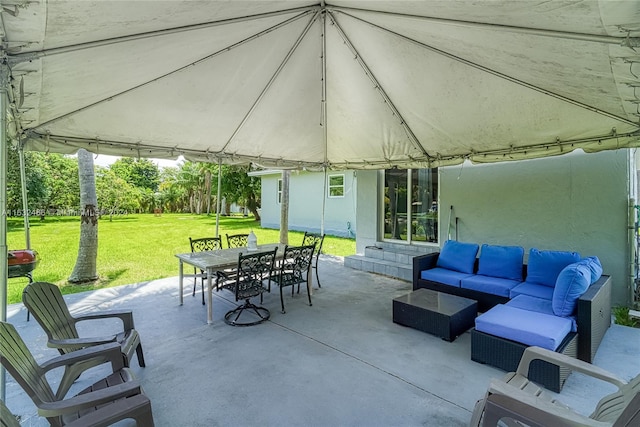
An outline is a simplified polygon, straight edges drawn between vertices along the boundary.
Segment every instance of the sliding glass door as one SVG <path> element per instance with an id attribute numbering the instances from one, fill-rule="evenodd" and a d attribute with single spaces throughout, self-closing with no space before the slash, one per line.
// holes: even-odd
<path id="1" fill-rule="evenodd" d="M 384 239 L 408 242 L 432 242 L 437 243 L 438 211 L 438 180 L 437 169 L 392 169 L 384 171 L 384 213 L 382 226 Z"/>

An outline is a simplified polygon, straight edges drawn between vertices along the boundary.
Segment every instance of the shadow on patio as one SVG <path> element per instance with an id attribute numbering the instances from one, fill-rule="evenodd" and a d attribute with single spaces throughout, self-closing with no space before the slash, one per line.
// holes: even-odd
<path id="1" fill-rule="evenodd" d="M 265 295 L 264 305 L 272 311 L 270 321 L 249 328 L 235 328 L 224 323 L 223 314 L 234 306 L 233 296 L 225 291 L 213 292 L 214 325 L 206 325 L 206 307 L 202 305 L 200 295 L 191 298 L 192 279 L 185 279 L 185 304 L 179 307 L 177 277 L 66 296 L 71 311 L 133 308 L 136 326 L 142 337 L 147 368 L 139 368 L 135 358 L 131 366 L 151 400 L 157 426 L 244 426 L 261 425 L 284 426 L 462 426 L 468 424 L 474 404 L 484 393 L 491 378 L 503 376 L 502 371 L 470 361 L 470 336 L 468 332 L 451 343 L 392 322 L 392 299 L 411 291 L 410 283 L 343 267 L 341 258 L 324 257 L 319 266 L 323 288 L 314 290 L 313 307 L 308 307 L 305 290 L 293 297 L 285 296 L 286 314 L 281 314 L 278 291 Z M 640 373 L 640 330 L 614 325 L 607 332 L 594 363 L 626 379 Z M 574 373 L 569 377 L 560 398 L 580 412 L 588 414 L 600 397 L 610 392 L 606 385 Z M 46 336 L 34 320 L 27 322 L 24 306 L 17 304 L 9 307 L 8 321 L 15 325 L 39 361 L 56 356 L 58 351 L 46 348 Z M 7 406 L 29 426 L 47 425 L 46 421 L 37 417 L 35 407 L 14 381 L 7 375 Z M 97 371 L 82 376 L 71 391 L 89 384 Z M 104 335 L 105 325 L 87 324 L 85 331 Z"/>

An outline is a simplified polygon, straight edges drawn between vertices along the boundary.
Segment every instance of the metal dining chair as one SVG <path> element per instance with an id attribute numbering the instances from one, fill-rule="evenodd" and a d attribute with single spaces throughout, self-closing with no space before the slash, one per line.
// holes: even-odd
<path id="1" fill-rule="evenodd" d="M 325 235 L 324 234 L 320 234 L 305 232 L 303 239 L 302 246 L 311 245 L 315 245 L 314 258 L 312 261 L 312 267 L 315 271 L 317 283 L 319 288 L 321 288 L 318 272 L 318 266 L 319 256 L 321 253 L 323 243 Z"/>
<path id="2" fill-rule="evenodd" d="M 248 244 L 248 238 L 249 234 L 240 234 L 230 235 L 226 234 L 227 241 L 228 245 L 228 248 L 233 248 L 246 247 Z"/>
<path id="3" fill-rule="evenodd" d="M 210 251 L 222 249 L 222 241 L 220 237 L 209 237 L 193 239 L 189 237 L 191 252 L 195 252 Z M 206 271 L 202 270 L 200 276 L 201 280 L 202 296 L 202 305 L 205 305 L 205 301 L 204 282 L 206 278 Z M 193 292 L 192 296 L 195 296 L 197 277 L 194 277 L 194 283 Z M 197 272 L 197 270 L 194 266 L 194 276 Z"/>
<path id="4" fill-rule="evenodd" d="M 299 294 L 300 288 L 300 284 L 304 283 L 308 285 L 310 268 L 311 268 L 315 245 L 310 245 L 293 247 L 285 246 L 284 256 L 279 268 L 274 274 L 273 281 L 279 286 L 282 313 L 285 313 L 283 294 L 283 287 L 291 286 L 292 297 L 296 284 L 298 287 L 297 291 Z M 312 306 L 311 295 L 307 286 L 309 306 Z"/>
<path id="5" fill-rule="evenodd" d="M 216 289 L 226 289 L 234 293 L 236 301 L 245 300 L 243 304 L 226 313 L 224 318 L 226 323 L 233 326 L 246 326 L 255 325 L 269 319 L 270 313 L 268 309 L 249 302 L 252 297 L 260 296 L 260 304 L 263 300 L 263 293 L 268 293 L 276 256 L 277 249 L 261 252 L 253 252 L 245 254 L 239 253 L 237 269 L 232 272 L 222 271 L 216 271 Z M 269 285 L 265 286 L 265 281 L 269 281 Z M 249 313 L 243 316 L 245 312 Z"/>

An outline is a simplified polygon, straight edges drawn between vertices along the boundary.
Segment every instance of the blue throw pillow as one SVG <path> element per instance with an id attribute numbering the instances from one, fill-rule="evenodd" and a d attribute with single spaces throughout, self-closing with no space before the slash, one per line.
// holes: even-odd
<path id="1" fill-rule="evenodd" d="M 529 255 L 526 281 L 532 283 L 553 287 L 555 286 L 558 276 L 563 269 L 570 264 L 578 262 L 581 258 L 579 254 L 575 252 L 559 251 L 542 251 L 531 247 Z"/>
<path id="2" fill-rule="evenodd" d="M 458 242 L 459 241 L 448 240 L 445 243 L 438 257 L 437 263 L 437 267 L 439 267 L 464 273 L 473 274 L 476 257 L 479 248 L 478 244 Z"/>
<path id="3" fill-rule="evenodd" d="M 595 283 L 601 276 L 603 272 L 603 269 L 599 259 L 597 256 L 592 256 L 583 259 L 579 262 L 586 264 L 589 269 L 591 273 L 591 277 L 590 284 Z"/>
<path id="4" fill-rule="evenodd" d="M 483 244 L 480 251 L 478 274 L 486 276 L 522 281 L 522 277 L 524 250 L 522 247 L 514 246 L 500 246 Z"/>
<path id="5" fill-rule="evenodd" d="M 586 262 L 579 262 L 571 264 L 563 269 L 558 276 L 554 290 L 552 300 L 552 308 L 555 315 L 563 317 L 567 317 L 573 314 L 577 304 L 577 300 L 584 294 L 590 285 L 592 276 L 589 268 Z"/>

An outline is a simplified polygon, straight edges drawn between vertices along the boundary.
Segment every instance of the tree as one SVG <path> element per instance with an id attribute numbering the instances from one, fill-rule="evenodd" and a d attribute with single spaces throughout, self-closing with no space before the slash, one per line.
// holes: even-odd
<path id="1" fill-rule="evenodd" d="M 259 177 L 249 177 L 250 166 L 223 166 L 222 173 L 222 193 L 228 202 L 238 203 L 246 207 L 254 216 L 256 220 L 260 220 L 260 216 L 257 210 L 260 205 L 260 200 L 261 182 Z"/>
<path id="2" fill-rule="evenodd" d="M 184 191 L 187 198 L 187 203 L 189 208 L 189 212 L 198 214 L 202 213 L 205 193 L 205 177 L 198 163 L 186 161 L 181 167 L 178 176 L 178 183 Z"/>
<path id="3" fill-rule="evenodd" d="M 159 199 L 160 206 L 163 210 L 171 212 L 178 212 L 182 211 L 184 204 L 185 190 L 179 183 L 179 169 L 171 167 L 162 169 L 159 190 Z"/>
<path id="4" fill-rule="evenodd" d="M 62 215 L 70 211 L 75 211 L 80 204 L 80 190 L 78 176 L 78 163 L 77 159 L 67 156 L 55 154 L 44 154 L 43 158 L 46 166 L 46 172 L 47 186 L 50 190 L 50 194 L 43 207 L 56 214 Z"/>
<path id="5" fill-rule="evenodd" d="M 131 185 L 121 178 L 117 177 L 113 171 L 107 168 L 97 168 L 96 181 L 97 199 L 99 203 L 99 213 L 108 212 L 110 222 L 113 218 L 113 215 L 120 211 L 134 212 L 140 207 L 136 195 L 138 189 Z"/>
<path id="6" fill-rule="evenodd" d="M 30 215 L 37 211 L 43 213 L 51 193 L 48 183 L 46 164 L 43 153 L 33 152 L 25 152 L 24 154 L 28 209 Z M 19 152 L 15 149 L 8 149 L 8 156 L 7 185 L 7 211 L 10 216 L 19 216 L 22 212 L 23 208 L 22 199 L 22 184 L 20 171 Z"/>
<path id="7" fill-rule="evenodd" d="M 78 171 L 80 190 L 81 221 L 80 226 L 80 237 L 78 255 L 75 266 L 68 280 L 72 283 L 82 283 L 94 281 L 98 278 L 97 271 L 98 227 L 97 200 L 93 158 L 92 154 L 81 148 L 78 152 Z"/>
<path id="8" fill-rule="evenodd" d="M 119 159 L 110 166 L 110 170 L 118 177 L 125 181 L 136 189 L 135 194 L 137 195 L 139 208 L 141 212 L 152 212 L 156 206 L 156 196 L 160 183 L 160 173 L 158 167 L 154 163 L 147 159 L 137 159 L 124 157 Z"/>
<path id="9" fill-rule="evenodd" d="M 116 175 L 135 187 L 148 189 L 154 193 L 158 190 L 159 182 L 159 171 L 157 165 L 147 159 L 137 159 L 124 157 L 117 160 L 109 167 Z"/>

